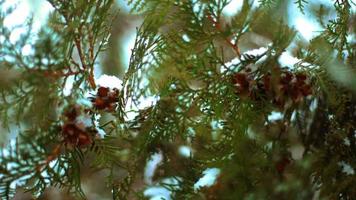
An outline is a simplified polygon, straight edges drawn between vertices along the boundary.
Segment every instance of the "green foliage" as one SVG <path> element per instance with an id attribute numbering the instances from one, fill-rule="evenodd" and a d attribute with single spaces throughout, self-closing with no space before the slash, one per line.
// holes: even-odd
<path id="1" fill-rule="evenodd" d="M 295 3 L 295 5 L 296 3 L 300 11 L 304 14 L 304 9 L 305 5 L 303 5 L 309 3 L 305 0 L 296 0 Z"/>
<path id="2" fill-rule="evenodd" d="M 85 179 L 93 179 L 88 171 L 98 174 L 105 180 L 101 185 L 111 192 L 113 199 L 145 199 L 144 190 L 153 185 L 166 188 L 174 199 L 351 199 L 355 196 L 356 142 L 356 123 L 355 70 L 355 40 L 348 37 L 356 32 L 350 25 L 355 16 L 351 9 L 351 1 L 335 1 L 336 18 L 327 22 L 323 21 L 328 12 L 321 5 L 315 14 L 324 30 L 310 41 L 303 41 L 293 27 L 289 27 L 281 14 L 276 12 L 284 9 L 282 1 L 260 0 L 260 6 L 253 8 L 253 1 L 244 0 L 242 8 L 234 17 L 226 18 L 223 11 L 230 2 L 226 0 L 207 1 L 203 0 L 129 0 L 133 13 L 140 13 L 145 18 L 136 32 L 136 38 L 128 68 L 123 79 L 123 86 L 118 96 L 108 97 L 105 91 L 101 95 L 95 82 L 93 70 L 99 67 L 98 60 L 100 53 L 106 50 L 114 11 L 111 7 L 114 0 L 84 1 L 48 0 L 55 9 L 46 25 L 37 33 L 31 32 L 31 20 L 22 26 L 27 30 L 16 43 L 10 40 L 11 30 L 4 26 L 4 18 L 14 10 L 3 11 L 0 16 L 0 99 L 1 125 L 11 131 L 18 130 L 17 138 L 0 150 L 0 198 L 11 199 L 18 188 L 23 188 L 37 199 L 50 187 L 62 188 L 76 199 L 86 199 L 86 191 L 81 187 Z M 214 185 L 198 189 L 193 187 L 207 168 L 219 168 L 221 172 Z M 154 185 L 143 181 L 145 165 L 156 154 L 162 155 L 162 160 L 152 179 Z M 283 65 L 279 60 L 287 52 L 301 60 L 291 69 Z M 116 103 L 112 110 L 100 109 L 101 99 L 109 98 Z M 303 14 L 308 11 L 310 1 L 300 0 L 294 2 Z M 71 94 L 66 97 L 63 91 L 64 86 L 70 78 L 74 79 Z M 136 109 L 145 98 L 154 98 L 157 102 L 145 108 Z M 181 146 L 188 146 L 193 150 L 190 156 L 181 156 L 178 150 Z M 265 47 L 265 51 L 257 55 L 245 52 L 251 49 Z M 78 127 L 77 117 L 83 117 L 89 125 Z M 32 53 L 25 56 L 21 50 L 27 45 L 32 49 Z M 271 119 L 271 113 L 279 113 L 281 117 L 275 120 Z M 99 136 L 98 130 L 105 130 L 105 136 Z"/>
<path id="3" fill-rule="evenodd" d="M 274 0 L 260 0 L 259 1 L 261 4 L 261 6 L 273 7 L 271 6 L 277 2 Z"/>
<path id="4" fill-rule="evenodd" d="M 10 144 L 9 149 L 2 151 L 1 160 L 1 169 L 2 179 L 0 187 L 1 192 L 1 196 L 7 199 L 14 195 L 16 187 L 25 186 L 26 191 L 32 192 L 35 196 L 39 197 L 48 186 L 68 187 L 68 192 L 72 192 L 80 196 L 84 196 L 80 184 L 80 180 L 78 152 L 64 152 L 55 159 L 48 160 L 48 155 L 51 155 L 50 148 L 55 146 L 58 139 L 57 134 L 49 133 L 52 132 L 56 133 L 59 130 L 52 130 L 49 132 L 39 129 L 37 130 L 30 130 L 19 135 L 15 143 Z"/>

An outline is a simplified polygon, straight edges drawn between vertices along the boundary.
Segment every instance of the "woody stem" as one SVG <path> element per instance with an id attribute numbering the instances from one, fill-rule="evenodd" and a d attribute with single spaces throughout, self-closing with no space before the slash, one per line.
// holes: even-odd
<path id="1" fill-rule="evenodd" d="M 224 37 L 225 42 L 234 50 L 238 57 L 239 59 L 241 56 L 241 54 L 238 46 L 236 42 L 235 44 L 228 38 Z M 217 21 L 215 21 L 211 15 L 206 16 L 208 17 L 209 21 L 211 21 L 219 32 L 222 33 L 223 31 L 221 27 L 221 24 Z"/>

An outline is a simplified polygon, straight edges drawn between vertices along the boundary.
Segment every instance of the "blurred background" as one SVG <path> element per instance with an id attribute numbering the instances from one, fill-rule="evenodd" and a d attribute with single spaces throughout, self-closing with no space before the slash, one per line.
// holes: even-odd
<path id="1" fill-rule="evenodd" d="M 108 50 L 103 53 L 100 58 L 100 67 L 95 69 L 95 76 L 98 77 L 103 74 L 116 76 L 122 78 L 127 68 L 128 68 L 131 51 L 134 45 L 136 28 L 142 23 L 142 16 L 130 12 L 130 8 L 125 0 L 116 0 L 115 9 L 119 10 L 118 15 L 113 24 Z M 294 3 L 294 0 L 286 0 L 280 5 L 276 14 L 282 17 L 290 26 L 295 28 L 298 32 L 297 36 L 298 40 L 306 44 L 314 37 L 318 35 L 323 29 L 315 19 L 315 11 L 321 3 L 326 6 L 326 10 L 334 10 L 333 1 L 327 0 L 312 0 L 306 5 L 305 14 L 301 13 Z M 16 6 L 16 10 L 5 19 L 4 26 L 11 27 L 24 23 L 28 17 L 33 16 L 34 20 L 32 33 L 38 31 L 46 22 L 49 13 L 53 11 L 53 7 L 45 0 L 5 0 L 5 4 L 1 9 L 6 9 L 12 6 Z M 88 169 L 84 169 L 84 174 L 83 187 L 88 199 L 111 199 L 111 195 L 105 186 L 105 179 L 102 173 L 93 173 Z M 246 39 L 241 48 L 242 52 L 250 51 L 256 49 L 267 46 L 270 41 L 267 34 L 257 33 Z M 158 187 L 147 187 L 145 194 L 152 199 L 170 199 L 170 194 L 167 189 Z M 230 4 L 225 8 L 223 13 L 226 21 L 230 18 L 238 13 L 241 8 L 243 0 L 231 0 Z M 207 169 L 205 175 L 197 183 L 197 187 L 212 184 L 219 173 L 219 169 Z M 49 188 L 47 192 L 40 199 L 62 200 L 63 199 L 74 199 L 66 194 L 55 188 Z M 162 159 L 160 154 L 156 154 L 148 163 L 143 163 L 146 167 L 145 176 L 152 176 L 157 165 Z M 279 61 L 282 65 L 291 67 L 300 60 L 294 57 L 291 51 L 288 51 L 283 53 Z M 0 144 L 3 145 L 16 136 L 15 133 L 10 133 L 9 137 L 5 137 L 3 133 L 8 131 L 2 131 L 0 121 L 0 130 L 2 134 L 0 138 Z M 19 38 L 20 34 L 26 30 L 17 27 L 11 34 L 11 40 L 15 42 Z M 15 199 L 21 200 L 32 199 L 31 196 L 25 194 L 19 191 Z M 190 154 L 187 146 L 180 149 L 182 154 Z M 330 12 L 329 19 L 323 19 L 327 21 L 336 17 L 335 12 Z M 21 50 L 24 55 L 32 50 L 29 48 L 25 48 Z M 349 35 L 348 41 L 355 41 L 355 35 Z M 256 0 L 253 5 L 258 8 L 260 2 Z M 352 4 L 354 13 L 356 10 L 356 6 Z M 292 50 L 293 47 L 288 47 Z"/>

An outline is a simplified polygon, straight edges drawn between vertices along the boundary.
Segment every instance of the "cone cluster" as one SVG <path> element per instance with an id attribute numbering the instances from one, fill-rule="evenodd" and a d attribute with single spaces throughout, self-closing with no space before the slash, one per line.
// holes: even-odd
<path id="1" fill-rule="evenodd" d="M 107 87 L 99 87 L 96 95 L 92 97 L 91 96 L 91 101 L 95 109 L 100 110 L 113 111 L 116 109 L 118 100 L 118 96 L 119 92 L 117 88 L 112 89 Z"/>
<path id="2" fill-rule="evenodd" d="M 248 71 L 241 72 L 233 74 L 233 83 L 236 88 L 236 92 L 241 98 L 245 99 L 247 98 L 251 100 L 267 100 L 276 105 L 280 107 L 284 107 L 286 103 L 291 102 L 293 105 L 301 101 L 306 97 L 312 94 L 312 88 L 310 82 L 305 74 L 301 73 L 293 73 L 289 71 L 284 70 L 280 70 L 275 72 L 263 74 L 259 78 L 255 78 L 255 74 Z"/>
<path id="3" fill-rule="evenodd" d="M 61 132 L 63 139 L 64 143 L 72 147 L 84 147 L 89 145 L 93 142 L 92 137 L 92 135 L 95 135 L 95 131 L 91 130 L 84 124 L 79 121 L 78 122 L 78 117 L 81 113 L 79 107 L 75 106 L 71 108 L 66 112 L 65 113 L 66 121 L 62 127 L 62 131 Z"/>

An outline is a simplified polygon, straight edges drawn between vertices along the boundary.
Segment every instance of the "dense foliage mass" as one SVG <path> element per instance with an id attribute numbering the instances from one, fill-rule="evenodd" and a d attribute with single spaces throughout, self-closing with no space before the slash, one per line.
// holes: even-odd
<path id="1" fill-rule="evenodd" d="M 133 13 L 143 15 L 143 22 L 138 30 L 128 69 L 125 73 L 120 87 L 113 88 L 98 84 L 93 70 L 100 67 L 99 60 L 101 53 L 105 53 L 110 35 L 111 24 L 117 13 L 112 7 L 114 0 L 47 0 L 54 8 L 46 25 L 36 35 L 31 30 L 31 20 L 21 26 L 28 28 L 15 43 L 10 36 L 17 27 L 12 30 L 3 25 L 5 18 L 13 12 L 14 7 L 0 13 L 0 104 L 1 126 L 16 137 L 2 147 L 0 158 L 0 199 L 10 199 L 22 188 L 38 199 L 50 188 L 62 189 L 74 199 L 87 198 L 82 186 L 85 179 L 94 179 L 104 197 L 110 196 L 114 199 L 146 199 L 151 196 L 143 191 L 148 188 L 161 186 L 169 191 L 172 199 L 354 199 L 356 195 L 356 88 L 356 22 L 355 3 L 351 0 L 336 0 L 331 8 L 313 1 L 299 0 L 293 2 L 301 13 L 309 12 L 323 30 L 310 41 L 303 40 L 292 27 L 287 25 L 284 0 L 244 0 L 241 9 L 233 16 L 226 17 L 223 12 L 229 0 L 129 0 Z M 207 169 L 219 169 L 217 179 L 212 186 L 194 187 Z M 158 155 L 162 158 L 150 178 L 145 173 L 145 165 Z M 299 61 L 290 66 L 284 65 L 279 59 L 287 52 Z M 150 106 L 139 106 L 148 99 L 154 99 Z M 72 83 L 70 94 L 65 93 L 63 88 Z M 189 150 L 188 155 L 179 153 L 182 147 Z M 29 47 L 32 51 L 24 56 L 23 49 Z"/>

